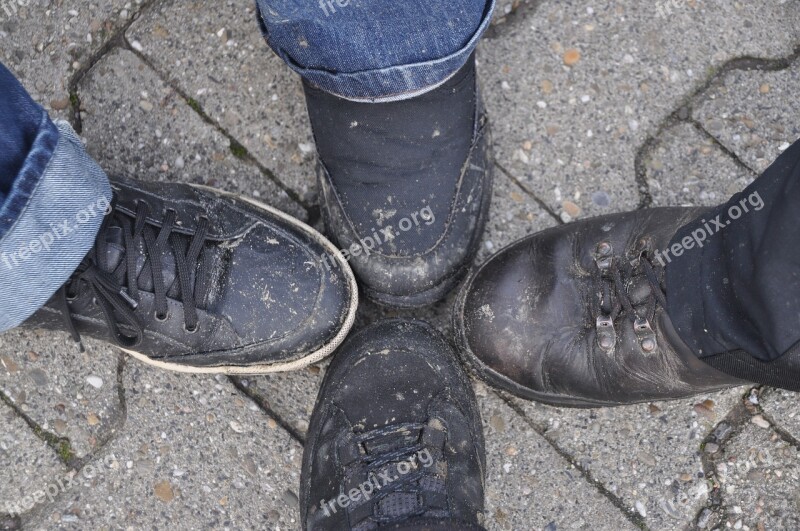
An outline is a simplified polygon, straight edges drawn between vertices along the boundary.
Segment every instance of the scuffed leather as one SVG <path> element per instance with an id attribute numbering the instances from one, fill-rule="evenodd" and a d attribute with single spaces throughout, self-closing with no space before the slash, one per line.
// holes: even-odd
<path id="1" fill-rule="evenodd" d="M 650 237 L 654 249 L 665 250 L 677 229 L 702 213 L 702 208 L 654 208 L 590 219 L 556 227 L 520 240 L 494 256 L 467 281 L 454 312 L 459 340 L 466 360 L 488 381 L 522 397 L 568 406 L 612 405 L 681 397 L 745 383 L 722 373 L 701 362 L 686 346 L 674 330 L 669 317 L 659 304 L 652 326 L 658 343 L 657 351 L 643 353 L 627 312 L 622 312 L 613 325 L 618 339 L 610 354 L 599 347 L 596 340 L 596 317 L 592 312 L 592 298 L 599 297 L 599 289 L 591 274 L 598 242 L 606 241 L 612 244 L 615 256 L 624 256 L 642 237 Z M 650 288 L 640 278 L 628 283 L 628 293 L 636 303 L 646 300 Z"/>
<path id="2" fill-rule="evenodd" d="M 154 319 L 154 295 L 143 291 L 135 314 L 145 326 L 145 338 L 133 349 L 155 360 L 200 367 L 231 365 L 267 364 L 298 359 L 321 348 L 343 327 L 352 299 L 350 287 L 341 268 L 325 268 L 321 259 L 328 251 L 304 229 L 240 199 L 181 184 L 146 182 L 117 177 L 112 182 L 117 208 L 134 213 L 137 201 L 146 201 L 150 207 L 149 223 L 159 228 L 167 208 L 175 210 L 183 234 L 192 235 L 200 217 L 209 218 L 209 236 L 204 252 L 211 269 L 211 287 L 199 310 L 199 329 L 191 334 L 184 328 L 183 303 L 168 297 L 169 317 L 164 323 Z M 107 340 L 107 326 L 87 289 L 81 297 L 69 303 L 80 335 Z M 52 300 L 23 326 L 59 330 L 64 328 L 62 316 Z M 169 296 L 176 294 L 174 263 L 169 252 L 164 262 L 164 276 Z M 144 262 L 140 257 L 136 273 L 141 273 Z M 140 287 L 147 290 L 148 282 L 140 279 Z"/>

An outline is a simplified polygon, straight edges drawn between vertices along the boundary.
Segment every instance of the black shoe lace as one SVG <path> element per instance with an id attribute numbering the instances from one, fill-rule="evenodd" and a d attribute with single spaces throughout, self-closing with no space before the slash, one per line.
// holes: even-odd
<path id="1" fill-rule="evenodd" d="M 386 483 L 373 493 L 371 499 L 353 507 L 352 514 L 356 523 L 373 522 L 379 524 L 385 524 L 425 515 L 433 511 L 439 511 L 435 516 L 446 516 L 447 506 L 443 479 L 435 474 L 442 468 L 436 465 L 441 458 L 446 433 L 432 428 L 429 424 L 413 423 L 401 423 L 380 428 L 356 435 L 355 441 L 361 451 L 355 463 L 357 468 L 364 474 L 368 481 L 381 481 L 381 477 L 386 478 L 387 470 L 391 471 L 391 482 Z M 400 515 L 380 515 L 376 508 L 383 500 L 397 494 L 414 496 L 418 502 L 411 507 L 406 506 Z M 392 439 L 402 438 L 404 442 L 398 447 L 388 449 L 380 442 Z M 421 463 L 418 458 L 426 449 L 431 459 L 428 463 Z M 403 474 L 400 465 L 406 463 L 407 473 Z"/>
<path id="2" fill-rule="evenodd" d="M 179 288 L 178 300 L 183 304 L 185 328 L 190 333 L 197 331 L 199 319 L 197 310 L 207 289 L 206 264 L 202 254 L 208 227 L 208 220 L 201 217 L 191 238 L 175 232 L 177 212 L 168 209 L 159 228 L 147 222 L 150 208 L 145 202 L 138 201 L 135 215 L 131 217 L 115 208 L 116 202 L 112 203 L 112 212 L 104 218 L 94 246 L 71 277 L 58 291 L 57 300 L 63 319 L 73 339 L 83 347 L 70 308 L 70 303 L 88 289 L 101 309 L 112 338 L 120 346 L 129 348 L 141 343 L 145 328 L 135 313 L 141 299 L 137 270 L 137 260 L 143 253 L 145 260 L 140 275 L 151 275 L 154 296 L 154 317 L 160 321 L 168 319 L 168 306 L 167 293 L 170 287 L 165 285 L 163 273 L 163 261 L 168 251 L 173 254 Z M 107 261 L 109 244 L 106 235 L 112 226 L 122 228 L 124 255 L 113 271 Z"/>
<path id="3" fill-rule="evenodd" d="M 651 323 L 655 317 L 657 306 L 666 307 L 666 293 L 664 283 L 664 267 L 653 263 L 652 244 L 646 237 L 638 241 L 634 249 L 625 257 L 615 255 L 610 242 L 601 242 L 597 247 L 595 254 L 595 267 L 592 272 L 594 285 L 599 287 L 599 294 L 593 301 L 593 315 L 596 319 L 597 339 L 601 349 L 612 350 L 616 342 L 615 324 L 619 316 L 624 313 L 632 323 L 643 351 L 647 353 L 655 351 L 657 345 Z M 650 287 L 650 294 L 644 306 L 644 311 L 638 311 L 630 297 L 629 287 L 633 281 L 643 275 Z"/>

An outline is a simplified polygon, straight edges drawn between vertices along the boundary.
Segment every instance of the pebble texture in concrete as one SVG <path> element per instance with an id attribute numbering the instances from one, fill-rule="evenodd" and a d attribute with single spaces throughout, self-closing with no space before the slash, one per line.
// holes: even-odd
<path id="1" fill-rule="evenodd" d="M 17 408 L 44 430 L 70 441 L 69 453 L 81 459 L 115 436 L 116 429 L 124 418 L 117 379 L 118 352 L 103 343 L 89 340 L 85 342 L 86 352 L 81 353 L 77 344 L 64 334 L 43 331 L 25 332 L 16 330 L 0 336 L 0 347 L 2 366 L 0 370 L 0 390 L 11 400 Z"/>
<path id="2" fill-rule="evenodd" d="M 32 521 L 32 527 L 79 529 L 144 527 L 153 528 L 246 528 L 263 527 L 288 529 L 297 527 L 297 489 L 302 447 L 285 432 L 266 418 L 256 404 L 246 398 L 224 377 L 189 377 L 162 372 L 132 361 L 124 369 L 123 383 L 127 413 L 125 424 L 117 436 L 94 461 L 85 465 L 79 476 L 80 482 Z M 94 474 L 86 473 L 91 465 Z"/>

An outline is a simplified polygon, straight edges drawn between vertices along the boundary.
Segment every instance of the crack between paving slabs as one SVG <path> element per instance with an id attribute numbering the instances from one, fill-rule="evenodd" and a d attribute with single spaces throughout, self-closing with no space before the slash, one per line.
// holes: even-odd
<path id="1" fill-rule="evenodd" d="M 737 403 L 728 413 L 706 436 L 700 444 L 701 459 L 705 480 L 711 483 L 708 502 L 696 514 L 692 524 L 696 526 L 699 521 L 707 512 L 712 513 L 705 518 L 707 522 L 704 528 L 709 528 L 712 517 L 716 521 L 710 527 L 715 528 L 721 525 L 728 517 L 728 509 L 724 499 L 724 493 L 717 478 L 716 466 L 718 461 L 723 458 L 725 445 L 743 431 L 755 412 L 750 410 L 755 407 L 748 400 L 752 393 L 758 393 L 762 387 L 748 387 L 748 389 Z M 717 444 L 719 448 L 714 454 L 710 454 L 705 451 L 709 443 Z"/>
<path id="2" fill-rule="evenodd" d="M 757 58 L 746 56 L 730 59 L 710 73 L 705 82 L 682 100 L 675 111 L 663 119 L 656 129 L 655 133 L 648 136 L 642 144 L 636 151 L 634 159 L 635 178 L 640 198 L 638 209 L 647 208 L 652 204 L 652 198 L 647 181 L 645 162 L 659 143 L 664 132 L 679 123 L 687 123 L 692 125 L 705 135 L 713 139 L 715 145 L 721 148 L 725 154 L 732 158 L 736 164 L 753 172 L 751 168 L 734 153 L 708 132 L 692 118 L 694 103 L 711 88 L 721 83 L 729 72 L 747 70 L 755 70 L 773 72 L 789 69 L 800 56 L 800 44 L 787 56 L 773 59 Z"/>
<path id="3" fill-rule="evenodd" d="M 515 184 L 526 194 L 532 198 L 538 205 L 541 208 L 553 218 L 559 224 L 564 224 L 563 220 L 541 199 L 523 183 L 495 159 L 494 163 L 497 168 L 509 179 Z"/>
<path id="4" fill-rule="evenodd" d="M 610 491 L 587 470 L 575 461 L 573 457 L 558 445 L 556 441 L 549 437 L 544 430 L 528 417 L 520 407 L 512 398 L 505 393 L 492 390 L 491 392 L 495 394 L 509 406 L 535 432 L 541 437 L 565 460 L 578 471 L 583 479 L 616 507 L 628 521 L 638 528 L 644 531 L 649 529 L 644 519 L 639 514 L 628 508 L 626 503 L 619 497 Z"/>
<path id="5" fill-rule="evenodd" d="M 234 376 L 229 376 L 228 378 L 237 390 L 254 403 L 270 418 L 274 421 L 302 446 L 305 446 L 305 437 L 287 421 L 270 407 L 269 403 L 266 398 L 253 389 L 246 383 L 246 379 Z"/>
<path id="6" fill-rule="evenodd" d="M 127 31 L 140 17 L 140 15 L 158 2 L 158 0 L 145 0 L 137 12 L 132 14 L 128 20 L 112 34 L 112 35 L 98 50 L 91 55 L 88 61 L 81 65 L 79 69 L 70 76 L 67 85 L 70 103 L 70 122 L 73 128 L 78 134 L 82 134 L 82 121 L 80 113 L 80 95 L 77 87 L 88 71 L 90 71 L 101 59 L 117 46 L 123 43 L 124 36 Z"/>
<path id="7" fill-rule="evenodd" d="M 212 127 L 229 140 L 231 153 L 236 158 L 257 168 L 261 174 L 286 194 L 293 201 L 305 210 L 309 220 L 312 221 L 314 217 L 314 206 L 308 203 L 300 197 L 298 193 L 281 181 L 273 172 L 254 157 L 235 137 L 204 111 L 199 103 L 189 95 L 152 63 L 146 55 L 131 47 L 125 36 L 123 34 L 121 46 L 132 53 L 157 75 L 160 80 L 174 91 L 204 122 Z"/>
<path id="8" fill-rule="evenodd" d="M 72 472 L 76 475 L 80 473 L 85 466 L 98 460 L 100 455 L 106 446 L 114 440 L 116 435 L 124 428 L 127 420 L 127 406 L 125 390 L 123 385 L 124 371 L 127 365 L 127 358 L 125 354 L 117 353 L 116 388 L 120 408 L 120 412 L 108 435 L 101 439 L 92 451 L 80 458 L 73 455 L 67 460 L 63 454 L 64 450 L 72 453 L 69 438 L 59 438 L 53 434 L 44 430 L 34 421 L 28 417 L 13 404 L 9 404 L 10 399 L 0 390 L 0 398 L 28 423 L 35 435 L 41 439 L 55 451 L 60 461 L 68 468 L 68 472 Z M 71 489 L 60 490 L 58 494 L 51 503 L 37 505 L 22 515 L 17 516 L 11 519 L 20 529 L 33 519 L 42 516 L 47 510 L 59 504 L 62 499 L 70 495 Z M 53 441 L 61 443 L 65 441 L 66 447 L 59 446 L 53 447 Z M 4 530 L 4 520 L 0 517 L 0 530 Z"/>

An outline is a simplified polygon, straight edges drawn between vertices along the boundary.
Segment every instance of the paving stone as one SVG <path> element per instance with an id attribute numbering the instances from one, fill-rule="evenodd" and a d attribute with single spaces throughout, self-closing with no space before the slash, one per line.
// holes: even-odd
<path id="1" fill-rule="evenodd" d="M 80 85 L 83 131 L 88 150 L 109 174 L 118 173 L 149 180 L 176 181 L 208 185 L 255 198 L 301 218 L 306 218 L 305 210 L 291 200 L 284 191 L 264 176 L 256 166 L 241 160 L 232 152 L 229 139 L 203 121 L 173 89 L 163 83 L 151 69 L 130 51 L 116 49 L 103 58 L 86 76 Z"/>
<path id="2" fill-rule="evenodd" d="M 328 365 L 327 360 L 319 364 L 297 371 L 261 376 L 253 376 L 240 379 L 242 384 L 252 393 L 259 397 L 270 409 L 300 435 L 305 437 L 309 426 L 309 422 L 324 375 Z"/>
<path id="3" fill-rule="evenodd" d="M 31 95 L 56 117 L 66 117 L 70 106 L 69 81 L 76 72 L 87 65 L 93 55 L 140 10 L 143 4 L 143 0 L 121 0 L 99 1 L 73 0 L 8 0 L 0 3 L 0 61 L 19 77 Z"/>
<path id="4" fill-rule="evenodd" d="M 512 409 L 484 385 L 476 384 L 487 447 L 486 524 L 489 530 L 554 529 L 586 529 L 623 530 L 636 528 L 614 504 L 587 482 L 573 465 L 563 458 Z"/>
<path id="5" fill-rule="evenodd" d="M 511 243 L 530 234 L 543 230 L 557 224 L 554 218 L 541 208 L 533 197 L 499 170 L 495 170 L 492 204 L 485 234 L 475 263 L 481 263 Z"/>
<path id="6" fill-rule="evenodd" d="M 796 97 L 800 89 L 800 63 L 796 59 L 789 68 L 774 72 L 754 70 L 734 70 L 726 73 L 720 82 L 703 95 L 695 105 L 694 116 L 706 130 L 756 172 L 760 173 L 768 167 L 788 145 L 800 138 L 800 104 Z"/>
<path id="7" fill-rule="evenodd" d="M 709 73 L 729 60 L 746 54 L 758 57 L 782 57 L 790 55 L 796 43 L 800 10 L 797 3 L 755 3 L 701 2 L 682 4 L 669 16 L 659 16 L 654 3 L 605 0 L 589 2 L 574 0 L 542 3 L 535 9 L 525 9 L 497 37 L 482 41 L 479 57 L 485 96 L 494 127 L 498 158 L 506 167 L 558 213 L 565 211 L 564 202 L 569 200 L 581 209 L 578 217 L 632 209 L 639 203 L 635 177 L 634 159 L 638 149 L 684 101 L 704 84 Z M 748 38 L 742 39 L 741 27 L 747 27 Z"/>
<path id="8" fill-rule="evenodd" d="M 682 529 L 693 521 L 697 513 L 706 503 L 708 496 L 701 457 L 701 443 L 740 401 L 746 388 L 738 388 L 722 392 L 697 396 L 691 399 L 604 409 L 561 409 L 515 399 L 527 417 L 543 430 L 545 435 L 613 493 L 623 500 L 627 507 L 640 513 L 651 529 Z"/>
<path id="9" fill-rule="evenodd" d="M 314 146 L 299 78 L 266 45 L 258 27 L 254 2 L 201 0 L 189 2 L 165 2 L 157 5 L 132 26 L 128 33 L 128 41 L 139 43 L 144 55 L 202 107 L 205 113 L 229 132 L 255 157 L 282 181 L 312 204 L 316 196 L 314 169 Z"/>
<path id="10" fill-rule="evenodd" d="M 84 340 L 85 352 L 79 352 L 79 348 L 66 333 L 14 330 L 0 336 L 0 388 L 20 409 L 43 429 L 59 437 L 68 439 L 73 456 L 80 458 L 100 448 L 111 438 L 124 417 L 124 409 L 119 399 L 117 381 L 117 351 L 100 341 Z"/>
<path id="11" fill-rule="evenodd" d="M 731 440 L 715 463 L 716 475 L 720 488 L 727 517 L 723 524 L 727 528 L 748 530 L 777 529 L 800 529 L 800 458 L 796 447 L 781 439 L 775 431 L 769 428 L 762 428 L 750 422 Z"/>
<path id="12" fill-rule="evenodd" d="M 697 130 L 693 125 L 686 123 L 679 123 L 663 132 L 644 162 L 649 190 L 653 200 L 653 206 L 714 206 L 727 201 L 730 196 L 742 190 L 752 182 L 756 174 L 739 164 L 710 138 Z"/>
<path id="13" fill-rule="evenodd" d="M 50 446 L 36 436 L 29 425 L 10 407 L 0 400 L 0 470 L 4 471 L 0 485 L 0 515 L 19 515 L 27 512 L 46 499 L 41 496 L 34 497 L 40 490 L 43 494 L 45 489 L 67 473 L 67 468 Z"/>
<path id="14" fill-rule="evenodd" d="M 86 478 L 81 471 L 79 484 L 29 523 L 31 528 L 68 529 L 132 528 L 158 528 L 177 527 L 182 529 L 231 528 L 289 529 L 298 527 L 297 493 L 302 449 L 284 430 L 269 423 L 269 419 L 249 400 L 240 394 L 225 377 L 197 377 L 164 372 L 131 360 L 124 370 L 124 387 L 126 391 L 127 420 L 119 435 L 93 464 L 95 473 Z"/>
<path id="15" fill-rule="evenodd" d="M 760 399 L 761 406 L 770 419 L 796 439 L 800 441 L 800 394 L 783 390 L 775 389 L 769 389 L 765 391 Z"/>
<path id="16" fill-rule="evenodd" d="M 497 27 L 497 31 L 502 31 L 504 23 L 508 21 L 510 17 L 517 15 L 521 10 L 529 9 L 535 4 L 535 0 L 497 0 L 495 10 L 492 22 L 493 26 Z"/>

